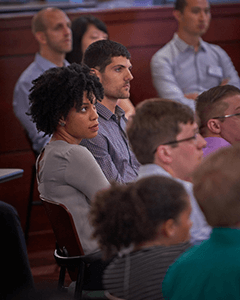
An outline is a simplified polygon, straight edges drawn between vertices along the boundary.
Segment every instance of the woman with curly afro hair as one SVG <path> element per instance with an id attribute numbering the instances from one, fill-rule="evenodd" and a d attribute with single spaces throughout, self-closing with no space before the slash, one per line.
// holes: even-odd
<path id="1" fill-rule="evenodd" d="M 151 176 L 125 186 L 121 186 L 113 184 L 110 189 L 98 192 L 96 196 L 90 211 L 90 219 L 94 228 L 93 237 L 97 239 L 106 259 L 116 255 L 116 256 L 105 269 L 103 279 L 104 288 L 112 295 L 119 298 L 127 300 L 152 300 L 163 299 L 161 288 L 163 279 L 168 268 L 178 256 L 191 246 L 188 241 L 190 237 L 189 231 L 191 227 L 192 223 L 190 219 L 191 207 L 188 196 L 183 186 L 179 183 L 171 178 L 159 176 Z"/>
<path id="2" fill-rule="evenodd" d="M 99 249 L 96 241 L 91 239 L 92 229 L 88 219 L 88 214 L 92 199 L 96 192 L 109 186 L 108 182 L 91 153 L 85 147 L 78 145 L 83 138 L 92 138 L 96 136 L 98 132 L 98 117 L 95 106 L 96 101 L 100 101 L 103 97 L 103 88 L 97 77 L 90 75 L 90 69 L 86 66 L 82 66 L 77 64 L 73 64 L 67 67 L 49 69 L 34 81 L 29 97 L 30 101 L 30 110 L 29 114 L 39 131 L 43 131 L 47 135 L 51 136 L 51 140 L 42 150 L 36 162 L 37 171 L 38 189 L 42 197 L 52 201 L 64 204 L 72 214 L 81 243 L 85 254 L 92 253 Z"/>

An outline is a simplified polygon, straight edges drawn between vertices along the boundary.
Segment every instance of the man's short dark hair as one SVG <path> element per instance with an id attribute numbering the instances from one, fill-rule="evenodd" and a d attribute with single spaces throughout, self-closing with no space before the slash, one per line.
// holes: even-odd
<path id="1" fill-rule="evenodd" d="M 126 47 L 119 43 L 109 40 L 101 40 L 91 44 L 86 50 L 84 55 L 83 62 L 85 64 L 89 67 L 92 68 L 98 68 L 101 73 L 103 73 L 106 67 L 106 66 L 110 64 L 112 60 L 112 57 L 117 57 L 121 56 L 125 57 L 130 60 L 131 56 Z"/>
<path id="2" fill-rule="evenodd" d="M 176 137 L 181 131 L 180 124 L 194 123 L 194 115 L 192 110 L 187 106 L 177 102 L 168 99 L 152 98 L 144 101 L 137 105 L 135 114 L 130 118 L 127 130 L 128 137 L 134 153 L 141 164 L 154 163 L 154 153 L 158 146 L 162 144 L 176 139 Z"/>
<path id="3" fill-rule="evenodd" d="M 230 85 L 225 85 L 223 86 L 217 86 L 210 89 L 204 92 L 197 97 L 196 102 L 196 112 L 198 116 L 199 120 L 199 125 L 200 131 L 206 127 L 207 125 L 208 120 L 215 117 L 222 116 L 224 115 L 225 111 L 228 108 L 227 104 L 222 102 L 224 100 L 229 97 L 240 94 L 240 89 L 234 86 Z"/>
<path id="4" fill-rule="evenodd" d="M 174 4 L 174 9 L 180 11 L 182 13 L 183 13 L 185 8 L 187 5 L 187 4 L 186 0 L 176 0 Z"/>

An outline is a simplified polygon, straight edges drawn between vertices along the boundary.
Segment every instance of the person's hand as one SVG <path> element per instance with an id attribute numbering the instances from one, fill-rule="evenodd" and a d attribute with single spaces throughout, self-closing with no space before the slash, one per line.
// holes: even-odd
<path id="1" fill-rule="evenodd" d="M 114 300 L 123 300 L 125 299 L 118 298 L 112 295 L 107 291 L 105 291 L 104 294 L 105 295 L 107 299 Z"/>
<path id="2" fill-rule="evenodd" d="M 220 86 L 223 86 L 228 84 L 230 79 L 231 78 L 225 78 L 225 80 L 224 78 L 220 84 Z"/>
<path id="3" fill-rule="evenodd" d="M 135 113 L 135 108 L 133 104 L 132 103 L 129 98 L 127 99 L 118 99 L 117 101 L 117 105 L 119 105 L 125 112 L 125 116 L 128 120 L 129 118 L 129 117 Z"/>
<path id="4" fill-rule="evenodd" d="M 196 91 L 195 93 L 184 94 L 184 97 L 190 99 L 195 100 L 198 96 L 199 95 Z"/>

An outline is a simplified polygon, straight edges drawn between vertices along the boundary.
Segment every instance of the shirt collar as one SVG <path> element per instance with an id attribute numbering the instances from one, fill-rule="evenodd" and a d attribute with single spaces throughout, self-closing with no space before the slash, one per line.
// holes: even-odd
<path id="1" fill-rule="evenodd" d="M 115 116 L 109 109 L 99 102 L 97 102 L 96 105 L 97 111 L 100 116 L 107 120 L 108 120 L 114 116 L 115 118 Z M 125 114 L 124 110 L 117 105 L 116 104 L 115 113 L 119 115 L 117 116 L 124 117 L 125 119 Z"/>
<path id="2" fill-rule="evenodd" d="M 58 67 L 55 64 L 41 56 L 39 53 L 36 53 L 35 57 L 35 61 L 39 64 L 44 71 L 45 71 L 51 68 Z M 69 64 L 67 60 L 64 60 L 64 66 L 68 66 Z"/>
<path id="3" fill-rule="evenodd" d="M 145 165 L 141 165 L 139 169 L 138 178 L 138 179 L 149 176 L 157 175 L 161 175 L 167 177 L 172 177 L 168 172 L 161 167 L 156 164 L 147 164 Z"/>
<path id="4" fill-rule="evenodd" d="M 186 51 L 188 49 L 194 49 L 192 48 L 194 47 L 189 45 L 180 38 L 179 37 L 177 33 L 175 33 L 173 38 L 175 42 L 177 48 L 182 52 Z M 202 51 L 200 50 L 206 51 L 205 43 L 202 39 L 201 37 L 199 40 L 200 44 L 200 46 L 198 51 Z"/>
<path id="5" fill-rule="evenodd" d="M 204 138 L 207 143 L 207 147 L 208 146 L 220 145 L 221 147 L 230 146 L 232 145 L 227 141 L 221 137 L 206 137 Z"/>

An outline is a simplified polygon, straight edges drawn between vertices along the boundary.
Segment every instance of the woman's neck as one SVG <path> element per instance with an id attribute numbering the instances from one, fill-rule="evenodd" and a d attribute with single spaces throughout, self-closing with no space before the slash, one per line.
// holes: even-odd
<path id="1" fill-rule="evenodd" d="M 138 251 L 144 249 L 144 248 L 148 248 L 156 246 L 167 246 L 164 242 L 157 240 L 153 240 L 155 241 L 149 241 L 143 242 L 137 245 L 135 245 L 134 250 L 134 251 Z"/>
<path id="2" fill-rule="evenodd" d="M 78 140 L 73 137 L 69 135 L 64 131 L 59 130 L 59 131 L 54 132 L 50 141 L 51 142 L 59 140 L 62 140 L 70 144 L 80 144 L 81 140 Z"/>

